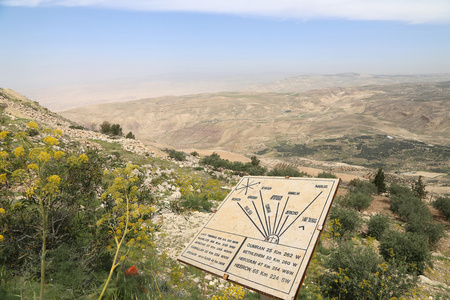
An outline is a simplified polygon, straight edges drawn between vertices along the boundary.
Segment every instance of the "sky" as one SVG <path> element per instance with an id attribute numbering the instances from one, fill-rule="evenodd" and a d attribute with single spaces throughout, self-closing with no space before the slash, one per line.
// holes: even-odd
<path id="1" fill-rule="evenodd" d="M 354 72 L 374 74 L 421 74 L 450 72 L 450 0 L 195 0 L 0 0 L 0 86 L 31 94 L 35 91 L 69 85 L 105 83 L 120 80 L 163 78 L 246 76 L 261 74 L 331 74 L 345 72 Z"/>

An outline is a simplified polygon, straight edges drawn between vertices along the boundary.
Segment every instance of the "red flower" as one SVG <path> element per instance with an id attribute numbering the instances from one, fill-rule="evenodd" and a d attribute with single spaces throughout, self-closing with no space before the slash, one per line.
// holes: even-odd
<path id="1" fill-rule="evenodd" d="M 125 270 L 125 274 L 129 276 L 133 275 L 137 276 L 139 275 L 135 265 L 132 266 Z"/>

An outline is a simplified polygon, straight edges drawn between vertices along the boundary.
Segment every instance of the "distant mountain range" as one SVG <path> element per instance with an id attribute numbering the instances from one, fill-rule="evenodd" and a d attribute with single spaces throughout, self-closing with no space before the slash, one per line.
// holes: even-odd
<path id="1" fill-rule="evenodd" d="M 437 79 L 433 77 L 381 76 L 368 76 L 357 74 L 343 74 L 341 75 L 291 78 L 264 86 L 253 92 L 228 92 L 159 97 L 126 102 L 102 104 L 83 107 L 61 112 L 62 116 L 88 127 L 97 126 L 104 121 L 120 124 L 124 129 L 124 133 L 131 131 L 145 143 L 166 145 L 181 149 L 186 148 L 208 149 L 219 148 L 241 153 L 253 153 L 285 143 L 308 143 L 314 140 L 352 136 L 383 134 L 389 136 L 420 141 L 433 144 L 449 145 L 450 137 L 450 82 L 395 83 L 408 79 L 422 81 Z M 344 87 L 334 87 L 295 92 L 291 90 L 297 85 L 302 86 L 301 82 L 310 81 L 310 88 L 340 80 L 343 85 L 359 82 L 360 86 Z M 381 85 L 371 85 L 372 82 L 394 83 Z M 268 90 L 277 90 L 277 92 L 260 92 L 264 88 Z"/>
<path id="2" fill-rule="evenodd" d="M 89 84 L 51 87 L 44 90 L 35 90 L 23 91 L 27 96 L 53 111 L 61 111 L 82 106 L 93 104 L 127 101 L 145 98 L 166 96 L 168 95 L 177 96 L 190 94 L 222 92 L 226 91 L 239 92 L 301 92 L 309 90 L 336 87 L 346 87 L 370 85 L 379 85 L 403 83 L 414 83 L 450 81 L 450 74 L 408 75 L 375 75 L 352 73 L 346 73 L 330 75 L 308 75 L 296 76 L 261 73 L 263 74 L 233 75 L 187 74 L 173 74 L 143 78 L 127 78 L 110 82 L 100 82 Z"/>

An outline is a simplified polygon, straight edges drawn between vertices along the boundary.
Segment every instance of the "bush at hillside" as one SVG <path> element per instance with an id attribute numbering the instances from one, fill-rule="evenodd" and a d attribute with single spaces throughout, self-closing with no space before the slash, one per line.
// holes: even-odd
<path id="1" fill-rule="evenodd" d="M 357 192 L 351 192 L 346 195 L 341 201 L 341 204 L 347 207 L 353 208 L 359 211 L 360 211 L 369 207 L 370 206 L 373 199 L 372 196 L 359 191 Z"/>
<path id="2" fill-rule="evenodd" d="M 268 176 L 289 177 L 306 177 L 309 175 L 308 174 L 304 172 L 300 172 L 295 166 L 287 164 L 282 163 L 275 166 L 275 168 L 268 172 L 267 175 Z"/>
<path id="3" fill-rule="evenodd" d="M 326 172 L 324 171 L 322 172 L 317 175 L 317 178 L 337 178 L 336 175 L 330 172 Z"/>
<path id="4" fill-rule="evenodd" d="M 368 236 L 374 237 L 378 240 L 379 240 L 389 227 L 389 219 L 387 216 L 379 214 L 375 214 L 377 215 L 372 216 L 369 221 L 368 224 Z"/>
<path id="5" fill-rule="evenodd" d="M 411 193 L 404 195 L 394 195 L 390 197 L 390 209 L 395 213 L 400 216 L 403 220 L 407 222 L 411 219 L 415 218 L 417 219 L 428 220 L 431 218 L 431 214 L 427 205 L 418 198 L 411 195 Z"/>
<path id="6" fill-rule="evenodd" d="M 352 179 L 349 184 L 351 191 L 356 192 L 354 193 L 358 192 L 363 193 L 367 195 L 372 195 L 376 193 L 377 193 L 377 188 L 374 184 L 370 182 L 357 179 Z"/>
<path id="7" fill-rule="evenodd" d="M 450 197 L 440 197 L 438 198 L 432 202 L 433 207 L 439 210 L 447 219 L 448 220 L 450 220 Z"/>
<path id="8" fill-rule="evenodd" d="M 170 150 L 169 153 L 169 157 L 178 161 L 185 161 L 186 159 L 186 154 L 185 156 L 184 152 L 174 150 Z"/>
<path id="9" fill-rule="evenodd" d="M 256 158 L 251 160 L 253 161 L 248 163 L 236 162 L 232 162 L 226 159 L 222 159 L 219 154 L 214 153 L 209 156 L 206 156 L 200 160 L 202 164 L 210 165 L 217 169 L 221 168 L 230 170 L 238 172 L 243 172 L 253 176 L 264 175 L 267 170 L 263 167 L 259 165 L 259 161 Z"/>
<path id="10" fill-rule="evenodd" d="M 427 240 L 417 233 L 408 232 L 404 233 L 395 231 L 390 231 L 383 235 L 380 244 L 380 253 L 384 258 L 387 261 L 394 263 L 405 263 L 408 267 L 408 271 L 414 274 L 423 274 L 426 267 L 431 266 L 431 256 Z"/>
<path id="11" fill-rule="evenodd" d="M 324 265 L 329 269 L 323 276 L 321 284 L 324 294 L 333 299 L 395 299 L 400 298 L 412 290 L 415 286 L 417 280 L 416 277 L 406 275 L 406 268 L 402 265 L 392 265 L 387 263 L 378 254 L 374 247 L 370 245 L 366 246 L 354 244 L 350 241 L 341 243 L 327 259 Z"/>
<path id="12" fill-rule="evenodd" d="M 341 237 L 346 237 L 350 235 L 355 233 L 359 228 L 361 224 L 361 219 L 358 214 L 354 209 L 350 208 L 345 208 L 337 206 L 333 206 L 331 210 L 329 218 L 331 220 L 338 220 L 337 224 L 339 225 L 334 230 L 336 236 L 336 232 Z"/>
<path id="13" fill-rule="evenodd" d="M 406 231 L 416 233 L 426 238 L 431 246 L 435 247 L 442 237 L 443 238 L 445 235 L 445 228 L 442 224 L 435 222 L 431 219 L 423 219 L 418 216 L 414 216 L 416 217 L 411 218 L 406 225 Z"/>

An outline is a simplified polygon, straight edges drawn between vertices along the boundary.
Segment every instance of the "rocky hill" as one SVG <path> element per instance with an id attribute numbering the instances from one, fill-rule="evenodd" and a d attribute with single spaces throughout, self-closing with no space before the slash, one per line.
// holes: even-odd
<path id="1" fill-rule="evenodd" d="M 325 89 L 294 93 L 227 93 L 203 94 L 174 97 L 164 97 L 126 102 L 89 106 L 62 112 L 63 116 L 87 127 L 106 121 L 121 124 L 125 131 L 130 130 L 145 143 L 159 142 L 178 148 L 222 148 L 241 153 L 257 152 L 283 142 L 308 143 L 314 140 L 355 136 L 366 134 L 382 134 L 405 139 L 417 140 L 432 144 L 449 145 L 450 137 L 450 120 L 448 116 L 448 104 L 450 100 L 450 81 L 440 83 L 406 84 Z"/>
<path id="2" fill-rule="evenodd" d="M 49 280 L 50 284 L 45 287 L 47 295 L 54 298 L 64 295 L 78 295 L 71 298 L 84 299 L 92 298 L 103 285 L 105 264 L 109 266 L 115 245 L 113 239 L 121 227 L 125 233 L 123 218 L 118 220 L 115 234 L 106 227 L 104 231 L 97 231 L 100 237 L 93 241 L 89 239 L 97 227 L 101 226 L 108 209 L 114 212 L 114 202 L 104 205 L 103 193 L 107 194 L 109 189 L 108 184 L 117 182 L 111 178 L 113 172 L 130 162 L 138 164 L 141 171 L 136 172 L 140 177 L 140 199 L 133 206 L 149 204 L 154 214 L 145 217 L 154 230 L 144 236 L 137 230 L 144 227 L 137 227 L 134 231 L 135 237 L 127 242 L 127 250 L 122 251 L 115 285 L 111 283 L 111 294 L 120 296 L 132 289 L 132 299 L 178 299 L 182 298 L 195 299 L 214 299 L 245 294 L 245 299 L 256 299 L 258 295 L 250 291 L 239 288 L 222 279 L 216 279 L 191 267 L 182 266 L 174 259 L 198 229 L 212 214 L 229 189 L 239 180 L 239 172 L 234 172 L 201 164 L 198 157 L 187 155 L 187 161 L 179 161 L 161 156 L 159 152 L 136 140 L 109 137 L 98 132 L 83 129 L 77 124 L 46 109 L 11 90 L 0 89 L 1 130 L 3 138 L 25 128 L 28 121 L 34 121 L 42 128 L 48 127 L 61 130 L 64 134 L 57 149 L 71 151 L 91 155 L 89 161 L 95 164 L 96 154 L 87 153 L 89 148 L 101 149 L 99 156 L 104 157 L 97 166 L 108 171 L 99 173 L 104 176 L 93 191 L 87 195 L 79 195 L 78 202 L 70 203 L 63 197 L 55 208 L 57 212 L 66 205 L 75 204 L 70 211 L 78 216 L 66 219 L 87 227 L 82 231 L 71 223 L 63 228 L 75 232 L 53 240 L 59 246 L 49 243 L 48 248 Z M 448 228 L 448 223 L 440 213 L 434 209 L 427 213 L 430 206 L 423 200 L 420 213 L 428 218 L 412 218 L 406 223 L 403 215 L 391 211 L 390 205 L 391 199 L 388 194 L 376 195 L 366 190 L 371 184 L 366 181 L 375 170 L 366 167 L 354 166 L 337 161 L 327 161 L 325 169 L 334 171 L 340 169 L 339 177 L 345 178 L 338 195 L 343 197 L 336 200 L 337 209 L 333 212 L 317 251 L 317 256 L 312 261 L 301 292 L 305 298 L 316 298 L 322 295 L 332 296 L 337 293 L 346 293 L 347 287 L 354 287 L 357 292 L 375 294 L 380 291 L 397 296 L 444 298 L 449 297 L 449 282 L 448 273 L 450 266 L 450 245 L 448 237 L 438 235 L 440 239 L 439 243 L 430 248 L 426 239 L 433 232 L 421 231 L 421 228 L 434 229 L 444 228 L 439 223 Z M 233 123 L 232 117 L 221 111 L 220 106 L 238 116 L 234 129 L 236 134 L 245 133 L 239 125 L 241 121 L 250 126 L 252 120 L 246 119 L 245 112 L 251 112 L 254 119 L 257 115 L 269 124 L 271 115 L 281 120 L 279 133 L 292 132 L 289 127 L 289 114 L 293 111 L 297 114 L 301 113 L 300 107 L 307 107 L 313 110 L 316 104 L 327 103 L 327 107 L 315 111 L 316 116 L 323 116 L 322 120 L 331 122 L 332 116 L 327 116 L 327 111 L 333 109 L 342 122 L 346 112 L 359 109 L 346 104 L 344 95 L 340 98 L 331 92 L 320 91 L 324 97 L 309 101 L 305 95 L 256 94 L 232 94 L 204 95 L 218 98 L 219 104 L 209 105 L 205 99 L 189 109 L 180 99 L 166 98 L 150 100 L 159 109 L 154 111 L 175 113 L 177 106 L 185 107 L 185 114 L 178 115 L 178 125 L 196 121 L 187 113 L 191 111 L 197 112 L 197 118 L 203 119 L 202 113 L 207 111 L 218 116 L 217 124 Z M 10 185 L 3 185 L 2 190 L 9 201 L 1 201 L 0 217 L 7 216 L 8 223 L 0 223 L 1 228 L 0 252 L 10 246 L 12 241 L 23 247 L 11 249 L 6 254 L 16 259 L 20 264 L 9 263 L 8 268 L 14 269 L 14 276 L 2 272 L 4 280 L 0 281 L 0 292 L 7 296 L 15 297 L 19 293 L 26 298 L 39 290 L 32 285 L 34 278 L 25 277 L 39 261 L 39 246 L 28 247 L 29 243 L 24 243 L 24 237 L 39 243 L 40 235 L 32 230 L 39 228 L 38 218 L 23 220 L 23 216 L 33 211 L 25 209 L 27 204 L 32 208 L 32 197 L 17 183 Z M 394 242 L 403 237 L 414 238 L 414 243 L 424 246 L 419 251 L 426 259 L 435 262 L 433 267 L 414 272 L 382 255 L 382 246 L 389 242 L 392 236 Z M 386 239 L 381 235 L 376 238 L 368 235 L 371 220 L 382 214 L 389 234 Z M 427 108 L 435 114 L 437 124 L 447 125 L 446 120 L 437 118 L 444 108 L 439 106 L 443 99 L 431 97 L 432 101 L 418 103 L 439 103 L 435 106 L 424 106 L 412 116 L 416 119 L 419 113 L 424 114 Z M 12 162 L 20 163 L 20 151 L 16 156 L 17 145 L 7 145 L 12 141 L 6 141 L 2 143 L 3 157 L 9 157 Z M 360 104 L 367 102 L 376 106 L 372 97 L 379 96 L 383 101 L 384 94 L 366 91 L 358 94 Z M 272 148 L 281 153 L 292 151 L 309 151 L 314 146 L 289 148 L 290 144 L 283 142 Z M 277 106 L 271 102 L 272 98 L 285 100 L 292 105 L 280 114 L 270 114 Z M 370 205 L 356 210 L 348 204 L 362 194 L 369 193 L 363 198 L 371 201 Z M 400 182 L 410 183 L 405 174 L 385 173 L 389 183 Z M 152 126 L 163 130 L 164 126 L 169 126 L 168 120 L 154 114 Z M 357 141 L 368 155 L 374 155 L 364 141 L 373 139 L 359 135 Z M 25 236 L 21 230 L 11 230 L 20 223 L 35 222 L 33 226 L 23 227 L 32 232 Z M 274 165 L 290 157 L 265 158 L 266 165 Z M 37 147 L 42 146 L 45 134 L 39 137 L 39 133 L 30 139 Z M 361 190 L 355 193 L 356 186 L 347 184 L 351 179 L 362 179 Z M 135 247 L 136 241 L 151 239 L 150 247 Z M 396 257 L 410 259 L 402 250 L 409 251 L 409 246 L 403 247 L 407 249 L 396 249 Z M 316 176 L 319 169 L 302 167 L 311 176 Z M 407 85 L 390 92 L 401 95 L 409 86 Z M 361 258 L 364 265 L 358 263 L 348 264 L 347 255 L 353 263 L 355 257 Z M 190 131 L 180 131 L 178 138 L 188 140 L 181 133 L 196 132 L 193 127 Z M 126 277 L 131 265 L 135 266 L 133 277 Z M 264 146 L 263 150 L 270 149 L 270 141 L 262 139 Z M 333 287 L 335 281 L 345 284 L 345 289 Z M 295 165 L 301 167 L 314 160 L 305 160 Z M 264 100 L 265 109 L 259 110 L 261 95 Z M 132 258 L 129 248 L 140 253 Z M 89 223 L 79 216 L 91 217 L 93 221 Z M 216 123 L 205 121 L 204 129 Z M 357 143 L 349 137 L 344 137 L 347 143 Z M 24 249 L 29 252 L 15 256 L 15 253 Z M 69 184 L 75 183 L 82 174 L 78 174 Z M 414 131 L 419 135 L 422 129 L 419 125 Z M 373 117 L 388 121 L 385 115 Z M 163 127 L 158 123 L 161 119 L 167 122 Z M 93 253 L 99 258 L 96 262 L 92 259 Z M 408 97 L 413 97 L 414 92 L 407 92 Z M 62 161 L 54 163 L 62 168 Z M 75 239 L 81 239 L 82 243 L 74 243 Z M 59 222 L 57 218 L 49 218 L 54 222 Z M 279 125 L 272 120 L 273 128 Z M 410 255 L 415 259 L 422 255 Z M 355 100 L 353 94 L 347 98 Z M 250 103 L 239 103 L 239 99 Z M 337 138 L 329 143 L 341 141 Z M 139 105 L 140 101 L 129 105 Z M 435 138 L 434 133 L 430 133 L 431 138 Z M 87 202 L 86 197 L 94 197 Z M 86 251 L 90 245 L 94 249 Z M 415 210 L 414 206 L 405 208 Z M 332 270 L 338 266 L 340 271 Z M 176 131 L 176 127 L 167 128 Z M 35 167 L 29 164 L 29 170 Z M 410 192 L 408 186 L 403 188 Z M 349 89 L 338 89 L 342 92 Z M 16 210 L 23 212 L 17 215 Z M 26 278 L 26 289 L 23 282 Z M 398 282 L 403 283 L 400 289 Z M 71 166 L 69 158 L 67 166 Z M 426 181 L 428 189 L 430 181 Z M 58 168 L 50 170 L 57 172 Z M 410 87 L 415 91 L 417 87 Z M 228 138 L 232 142 L 233 136 Z M 233 100 L 230 104 L 227 99 Z"/>

